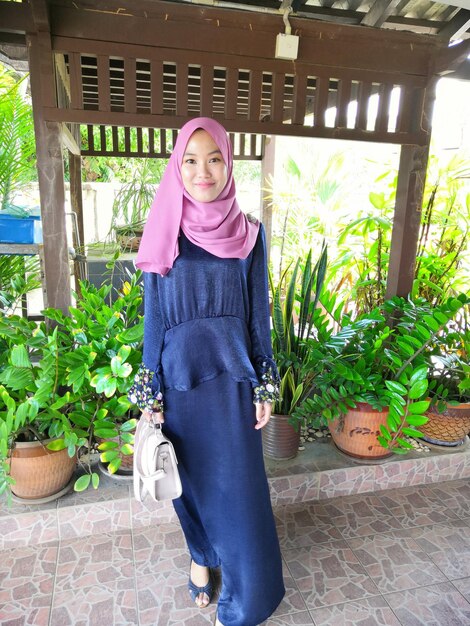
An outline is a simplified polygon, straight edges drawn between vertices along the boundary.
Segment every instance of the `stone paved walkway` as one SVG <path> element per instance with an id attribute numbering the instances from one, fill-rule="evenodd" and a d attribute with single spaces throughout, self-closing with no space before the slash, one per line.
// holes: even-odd
<path id="1" fill-rule="evenodd" d="M 319 502 L 276 506 L 275 511 L 284 560 L 286 597 L 266 626 L 470 626 L 470 479 L 460 479 L 448 482 L 339 497 Z M 110 532 L 6 549 L 0 552 L 0 626 L 128 626 L 204 626 L 213 624 L 215 605 L 201 611 L 192 606 L 186 588 L 189 560 L 179 526 L 175 523 Z"/>

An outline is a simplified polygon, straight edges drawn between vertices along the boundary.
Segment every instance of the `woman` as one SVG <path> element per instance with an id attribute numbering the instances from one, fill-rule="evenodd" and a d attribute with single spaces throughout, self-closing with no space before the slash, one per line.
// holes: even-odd
<path id="1" fill-rule="evenodd" d="M 145 305 L 144 359 L 130 395 L 146 419 L 157 418 L 173 443 L 178 459 L 184 494 L 173 502 L 191 554 L 188 588 L 193 601 L 202 609 L 211 602 L 213 580 L 210 568 L 222 567 L 222 587 L 218 602 L 216 624 L 224 626 L 257 626 L 271 615 L 284 595 L 281 559 L 263 461 L 260 429 L 268 422 L 277 389 L 277 372 L 271 350 L 264 227 L 241 212 L 236 199 L 231 146 L 225 129 L 215 120 L 197 117 L 182 128 L 158 190 L 143 235 L 136 265 L 144 271 Z"/>

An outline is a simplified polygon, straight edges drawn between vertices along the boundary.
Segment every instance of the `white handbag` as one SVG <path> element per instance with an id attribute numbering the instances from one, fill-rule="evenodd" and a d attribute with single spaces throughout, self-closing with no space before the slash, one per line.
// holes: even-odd
<path id="1" fill-rule="evenodd" d="M 159 424 L 141 418 L 138 423 L 135 434 L 134 447 L 133 473 L 134 479 L 134 494 L 136 499 L 142 502 L 147 493 L 156 501 L 179 498 L 182 493 L 182 487 L 177 465 L 177 460 L 173 445 L 169 439 L 164 435 Z"/>

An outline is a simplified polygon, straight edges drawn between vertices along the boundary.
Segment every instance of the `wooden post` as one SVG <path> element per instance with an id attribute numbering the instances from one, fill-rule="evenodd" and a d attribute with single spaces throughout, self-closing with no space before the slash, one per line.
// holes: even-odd
<path id="1" fill-rule="evenodd" d="M 395 295 L 406 297 L 410 292 L 413 284 L 417 247 L 421 217 L 422 202 L 428 156 L 428 146 L 402 146 L 401 151 L 392 234 L 386 293 L 386 298 L 390 298 Z"/>
<path id="2" fill-rule="evenodd" d="M 72 224 L 73 244 L 76 255 L 80 255 L 74 261 L 75 291 L 80 292 L 79 284 L 79 280 L 85 278 L 81 271 L 81 266 L 85 253 L 84 242 L 85 244 L 84 231 L 83 208 L 81 173 L 81 157 L 69 151 L 70 192 L 70 198 L 71 208 L 76 217 L 76 221 L 77 233 L 75 230 L 75 224 Z"/>
<path id="3" fill-rule="evenodd" d="M 83 207 L 81 173 L 82 173 L 81 164 L 81 157 L 69 152 L 70 191 L 70 198 L 72 211 L 76 212 L 77 219 L 79 242 L 75 241 L 73 242 L 75 247 L 83 246 L 85 240 L 84 233 Z M 83 253 L 83 250 L 77 250 L 77 252 Z"/>
<path id="4" fill-rule="evenodd" d="M 44 122 L 43 105 L 45 101 L 49 103 L 55 98 L 55 91 L 50 92 L 53 85 L 52 53 L 43 32 L 41 35 L 27 35 L 30 71 L 31 90 L 36 142 L 37 163 L 43 233 L 45 281 L 48 305 L 67 312 L 71 298 L 69 256 L 67 242 L 65 211 L 65 198 L 63 160 L 61 142 L 61 128 L 59 122 Z"/>
<path id="5" fill-rule="evenodd" d="M 265 228 L 266 234 L 267 249 L 268 261 L 269 261 L 271 245 L 272 231 L 272 207 L 271 202 L 265 199 L 266 193 L 266 189 L 269 179 L 274 177 L 275 157 L 275 136 L 267 136 L 265 139 L 265 145 L 263 158 L 261 164 L 261 220 Z"/>
<path id="6" fill-rule="evenodd" d="M 427 142 L 423 146 L 409 145 L 403 145 L 401 149 L 396 198 L 386 290 L 386 298 L 390 298 L 396 295 L 405 297 L 411 292 L 413 284 L 425 181 L 428 161 L 432 111 L 434 103 L 437 77 L 433 77 L 427 86 L 422 108 L 421 115 L 416 118 L 418 122 L 427 135 Z"/>

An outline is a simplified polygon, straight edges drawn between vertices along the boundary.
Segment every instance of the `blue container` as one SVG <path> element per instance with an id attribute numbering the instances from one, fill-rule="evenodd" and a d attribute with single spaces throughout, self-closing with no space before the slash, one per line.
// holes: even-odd
<path id="1" fill-rule="evenodd" d="M 39 220 L 40 216 L 29 216 L 24 218 L 20 218 L 6 214 L 0 215 L 0 243 L 30 244 L 34 243 L 34 225 L 35 221 Z"/>

